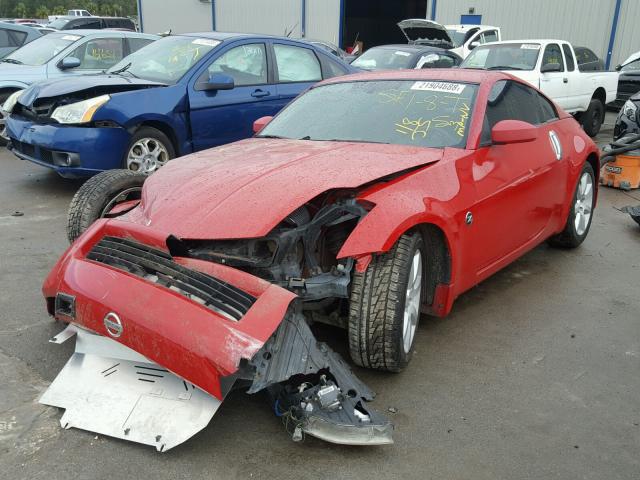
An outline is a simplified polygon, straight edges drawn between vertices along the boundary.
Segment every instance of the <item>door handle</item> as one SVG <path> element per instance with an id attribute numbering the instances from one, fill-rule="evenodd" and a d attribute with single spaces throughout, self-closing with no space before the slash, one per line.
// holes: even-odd
<path id="1" fill-rule="evenodd" d="M 256 89 L 251 95 L 252 97 L 259 98 L 265 97 L 270 95 L 270 92 L 259 89 Z"/>
<path id="2" fill-rule="evenodd" d="M 568 83 L 568 78 L 566 77 L 563 78 L 563 83 Z"/>

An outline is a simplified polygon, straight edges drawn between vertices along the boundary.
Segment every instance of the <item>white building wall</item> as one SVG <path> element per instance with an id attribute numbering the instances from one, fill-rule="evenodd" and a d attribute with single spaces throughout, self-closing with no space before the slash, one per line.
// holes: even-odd
<path id="1" fill-rule="evenodd" d="M 640 51 L 640 29 L 637 22 L 640 18 L 640 0 L 623 0 L 622 6 L 619 17 L 611 64 L 612 68 L 621 63 L 631 54 Z"/>
<path id="2" fill-rule="evenodd" d="M 204 31 L 211 31 L 213 23 L 212 20 L 212 6 L 211 2 L 203 2 L 199 0 L 139 0 L 139 8 L 141 9 L 142 25 L 144 33 L 160 33 L 170 30 L 174 33 L 182 33 Z"/>
<path id="3" fill-rule="evenodd" d="M 474 14 L 482 15 L 482 23 L 501 27 L 503 40 L 533 38 L 555 38 L 569 41 L 573 44 L 590 48 L 605 61 L 607 51 L 616 1 L 610 0 L 438 0 L 436 6 L 436 21 L 445 24 L 458 24 L 462 14 L 469 14 L 469 7 L 474 7 Z M 634 30 L 633 24 L 637 24 L 640 0 L 623 0 L 620 18 L 626 17 L 626 21 L 629 25 L 628 30 Z M 614 58 L 625 55 L 614 49 Z M 625 9 L 634 10 L 636 15 L 625 12 Z M 637 50 L 640 50 L 640 45 L 636 40 Z M 616 64 L 612 58 L 612 67 Z M 622 34 L 619 27 L 618 34 Z"/>
<path id="4" fill-rule="evenodd" d="M 302 5 L 300 0 L 215 0 L 216 12 L 216 31 L 232 32 L 255 33 L 275 35 L 283 35 L 287 32 L 292 31 L 290 37 L 297 38 L 301 37 L 302 17 Z"/>
<path id="5" fill-rule="evenodd" d="M 339 45 L 340 31 L 340 0 L 306 0 L 306 38 L 324 40 Z"/>

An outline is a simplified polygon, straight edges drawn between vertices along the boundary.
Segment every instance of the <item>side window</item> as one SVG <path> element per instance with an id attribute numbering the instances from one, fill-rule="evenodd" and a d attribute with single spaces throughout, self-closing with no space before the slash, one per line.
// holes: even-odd
<path id="1" fill-rule="evenodd" d="M 109 68 L 119 62 L 123 57 L 123 40 L 120 38 L 100 38 L 86 42 L 75 49 L 70 55 L 77 58 L 81 61 L 81 65 L 76 69 L 83 70 L 101 70 Z"/>
<path id="2" fill-rule="evenodd" d="M 236 86 L 240 86 L 264 84 L 268 83 L 268 72 L 267 65 L 266 48 L 263 43 L 243 45 L 233 48 L 220 56 L 209 66 L 207 75 L 219 73 L 227 74 L 233 78 Z M 207 81 L 204 77 L 199 81 Z"/>
<path id="3" fill-rule="evenodd" d="M 485 31 L 483 34 L 483 38 L 482 43 L 485 43 L 498 41 L 498 35 L 497 30 L 488 30 L 490 31 Z"/>
<path id="4" fill-rule="evenodd" d="M 624 72 L 635 71 L 639 71 L 640 69 L 640 59 L 639 59 L 628 63 L 621 68 L 620 71 Z"/>
<path id="5" fill-rule="evenodd" d="M 503 120 L 519 120 L 538 125 L 558 118 L 555 109 L 552 104 L 535 90 L 521 83 L 509 80 L 502 80 L 495 83 L 489 94 L 485 116 L 481 141 L 484 146 L 491 143 L 490 130 L 499 122 Z"/>
<path id="6" fill-rule="evenodd" d="M 153 42 L 153 40 L 152 39 L 142 38 L 129 38 L 127 39 L 129 46 L 129 53 L 133 53 Z"/>
<path id="7" fill-rule="evenodd" d="M 9 35 L 8 30 L 2 29 L 0 29 L 0 47 L 7 47 L 14 46 L 11 44 L 11 40 Z"/>
<path id="8" fill-rule="evenodd" d="M 545 49 L 543 56 L 542 62 L 542 66 L 550 64 L 559 64 L 561 68 L 561 71 L 564 71 L 564 64 L 560 47 L 556 44 L 549 44 Z"/>
<path id="9" fill-rule="evenodd" d="M 456 63 L 455 59 L 449 55 L 436 53 L 428 53 L 430 54 L 423 55 L 417 63 L 416 68 L 449 68 L 457 64 Z"/>
<path id="10" fill-rule="evenodd" d="M 322 80 L 322 75 L 320 65 L 315 53 L 311 50 L 306 48 L 280 44 L 274 44 L 275 57 L 278 73 L 278 81 L 283 83 L 292 82 L 312 82 Z"/>
<path id="11" fill-rule="evenodd" d="M 573 56 L 571 49 L 568 44 L 563 44 L 562 47 L 565 57 L 567 65 L 567 70 L 570 71 L 574 71 L 575 67 Z"/>
<path id="12" fill-rule="evenodd" d="M 337 63 L 328 59 L 321 55 L 321 60 L 323 72 L 323 78 L 331 78 L 337 76 L 341 76 L 347 74 L 347 70 L 343 67 Z"/>
<path id="13" fill-rule="evenodd" d="M 102 27 L 100 19 L 93 20 L 93 19 L 82 19 L 73 21 L 71 29 L 101 29 Z"/>

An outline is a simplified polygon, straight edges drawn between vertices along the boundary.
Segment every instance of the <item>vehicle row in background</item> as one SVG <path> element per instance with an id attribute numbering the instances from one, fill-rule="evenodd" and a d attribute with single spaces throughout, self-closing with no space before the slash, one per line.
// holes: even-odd
<path id="1" fill-rule="evenodd" d="M 566 111 L 574 115 L 589 136 L 595 136 L 599 131 L 605 116 L 605 105 L 615 100 L 618 86 L 618 73 L 601 71 L 581 71 L 571 44 L 565 41 L 533 39 L 512 41 L 496 42 L 476 47 L 461 64 L 462 68 L 497 70 L 505 71 L 522 79 L 537 87 L 551 98 Z"/>
<path id="2" fill-rule="evenodd" d="M 7 120 L 6 134 L 10 139 L 9 148 L 19 157 L 53 169 L 65 177 L 91 176 L 103 170 L 124 168 L 149 174 L 172 158 L 252 136 L 253 121 L 266 115 L 274 115 L 293 98 L 318 81 L 357 71 L 353 67 L 323 49 L 309 43 L 285 38 L 212 32 L 180 35 L 165 37 L 145 47 L 113 66 L 104 75 L 82 75 L 39 83 L 10 97 L 4 105 L 4 111 L 12 113 Z"/>

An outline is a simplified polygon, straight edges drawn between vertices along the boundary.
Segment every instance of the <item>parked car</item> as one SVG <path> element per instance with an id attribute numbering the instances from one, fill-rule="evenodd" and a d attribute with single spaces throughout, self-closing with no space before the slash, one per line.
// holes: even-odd
<path id="1" fill-rule="evenodd" d="M 145 181 L 140 202 L 93 224 L 65 253 L 45 280 L 43 290 L 49 314 L 70 326 L 60 339 L 77 332 L 80 347 L 40 401 L 66 409 L 64 425 L 168 449 L 185 440 L 205 426 L 238 378 L 254 393 L 267 388 L 275 413 L 290 412 L 300 431 L 335 443 L 378 444 L 391 442 L 391 423 L 368 406 L 369 391 L 327 345 L 317 343 L 306 322 L 310 319 L 342 325 L 348 332 L 348 346 L 354 364 L 395 373 L 410 365 L 421 311 L 443 317 L 450 312 L 455 298 L 544 241 L 563 248 L 578 247 L 588 235 L 598 188 L 599 150 L 576 122 L 536 89 L 505 73 L 443 69 L 363 73 L 329 80 L 311 88 L 274 117 L 261 118 L 255 123 L 256 137 L 199 153 L 171 163 Z M 198 415 L 203 402 L 169 402 L 182 419 L 179 437 L 172 430 L 177 413 L 168 422 L 165 408 L 154 408 L 154 396 L 143 394 L 165 388 L 128 379 L 148 366 L 177 383 L 173 399 L 187 384 L 199 387 L 215 406 Z M 88 181 L 95 184 L 74 199 L 72 216 L 104 198 L 112 179 L 135 174 L 112 170 Z M 120 373 L 105 381 L 98 375 L 116 367 Z M 98 412 L 114 412 L 107 423 Z M 139 398 L 149 398 L 144 408 L 137 408 Z M 127 421 L 137 429 L 126 431 Z"/>
<path id="2" fill-rule="evenodd" d="M 122 17 L 113 17 L 81 16 L 79 17 L 61 17 L 50 23 L 48 26 L 58 30 L 96 29 L 118 29 L 136 31 L 136 27 L 134 22 L 131 19 Z"/>
<path id="3" fill-rule="evenodd" d="M 322 40 L 306 39 L 302 39 L 317 46 L 323 49 L 336 56 L 347 63 L 351 63 L 358 56 L 347 53 L 346 51 L 332 43 Z"/>
<path id="4" fill-rule="evenodd" d="M 586 47 L 574 46 L 574 51 L 576 58 L 579 71 L 604 71 L 605 69 L 604 63 L 593 51 Z"/>
<path id="5" fill-rule="evenodd" d="M 88 17 L 93 16 L 89 11 L 80 9 L 71 9 L 73 10 L 68 10 L 66 15 L 52 15 L 48 16 L 48 21 L 51 23 L 58 19 L 68 17 Z"/>
<path id="6" fill-rule="evenodd" d="M 505 71 L 530 83 L 546 94 L 565 110 L 574 115 L 589 135 L 594 136 L 599 132 L 605 113 L 605 105 L 616 98 L 618 76 L 617 72 L 603 72 L 595 71 L 583 72 L 579 70 L 571 43 L 559 40 L 517 40 L 505 42 L 497 42 L 477 47 L 461 64 L 461 68 L 481 69 Z"/>
<path id="7" fill-rule="evenodd" d="M 618 112 L 614 128 L 614 142 L 627 135 L 633 134 L 637 135 L 640 134 L 640 90 L 633 95 L 629 96 Z"/>
<path id="8" fill-rule="evenodd" d="M 407 39 L 409 43 L 428 45 L 449 49 L 454 53 L 464 59 L 476 47 L 482 44 L 501 40 L 501 33 L 500 28 L 486 25 L 442 25 L 434 21 L 423 19 L 406 19 L 397 24 Z"/>
<path id="9" fill-rule="evenodd" d="M 352 66 L 366 70 L 409 69 L 436 68 L 448 68 L 460 65 L 463 59 L 450 50 L 417 44 L 411 45 L 387 45 L 370 48 L 352 62 Z"/>
<path id="10" fill-rule="evenodd" d="M 0 22 L 0 60 L 12 52 L 26 44 L 42 36 L 42 32 L 37 29 L 30 26 L 24 26 L 12 23 Z"/>
<path id="11" fill-rule="evenodd" d="M 10 148 L 19 157 L 55 170 L 64 177 L 89 176 L 104 170 L 121 168 L 150 173 L 174 157 L 249 137 L 253 121 L 261 116 L 274 114 L 293 98 L 317 81 L 357 70 L 323 50 L 307 43 L 283 38 L 213 32 L 179 35 L 162 38 L 115 65 L 105 74 L 39 83 L 13 99 L 12 113 L 7 122 L 7 133 L 11 140 Z"/>
<path id="12" fill-rule="evenodd" d="M 614 107 L 619 108 L 623 106 L 627 100 L 638 92 L 640 92 L 640 52 L 636 52 L 629 57 L 623 62 L 615 67 L 619 73 L 618 90 L 616 98 L 612 105 Z"/>
<path id="13" fill-rule="evenodd" d="M 6 143 L 5 121 L 6 113 L 3 105 L 10 96 L 26 88 L 33 83 L 47 79 L 60 78 L 65 82 L 73 75 L 99 73 L 112 66 L 128 55 L 159 38 L 157 35 L 101 30 L 79 31 L 51 33 L 24 46 L 0 60 L 0 123 L 0 144 Z"/>

